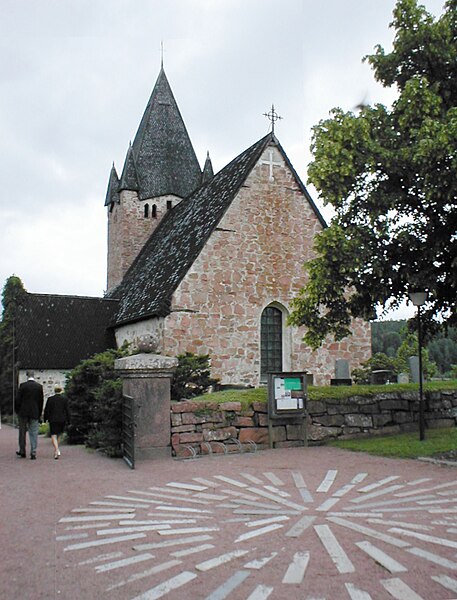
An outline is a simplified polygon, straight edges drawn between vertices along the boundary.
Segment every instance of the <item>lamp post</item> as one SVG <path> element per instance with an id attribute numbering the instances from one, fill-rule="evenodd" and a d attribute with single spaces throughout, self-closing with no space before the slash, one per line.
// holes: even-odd
<path id="1" fill-rule="evenodd" d="M 428 291 L 416 291 L 409 293 L 409 297 L 413 305 L 417 307 L 418 340 L 419 366 L 419 432 L 421 441 L 425 440 L 425 428 L 424 409 L 423 386 L 422 361 L 422 346 L 421 323 L 421 306 L 423 306 L 427 300 L 428 296 Z"/>

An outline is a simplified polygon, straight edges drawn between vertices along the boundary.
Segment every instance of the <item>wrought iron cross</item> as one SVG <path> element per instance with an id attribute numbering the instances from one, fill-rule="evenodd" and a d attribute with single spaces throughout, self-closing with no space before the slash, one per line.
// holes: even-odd
<path id="1" fill-rule="evenodd" d="M 275 126 L 275 122 L 278 120 L 282 119 L 275 110 L 274 104 L 272 104 L 271 110 L 267 113 L 263 113 L 264 117 L 265 116 L 271 121 L 272 125 L 272 133 L 274 133 Z"/>

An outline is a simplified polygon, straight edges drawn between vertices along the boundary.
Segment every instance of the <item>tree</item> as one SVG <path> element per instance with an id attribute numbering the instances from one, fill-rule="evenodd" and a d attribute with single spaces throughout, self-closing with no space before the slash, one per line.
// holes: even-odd
<path id="1" fill-rule="evenodd" d="M 441 18 L 435 20 L 414 0 L 397 0 L 392 26 L 396 31 L 392 52 L 387 54 L 379 45 L 374 54 L 364 57 L 372 67 L 376 79 L 386 87 L 396 86 L 399 95 L 390 109 L 382 105 L 363 106 L 358 114 L 337 108 L 331 110 L 331 116 L 314 127 L 311 147 L 314 159 L 309 168 L 309 180 L 317 188 L 324 203 L 334 206 L 335 215 L 329 227 L 318 235 L 315 242 L 315 258 L 307 263 L 308 282 L 293 301 L 290 324 L 307 326 L 305 341 L 316 349 L 329 334 L 340 340 L 349 334 L 352 317 L 374 318 L 376 306 L 387 306 L 392 300 L 397 305 L 412 288 L 429 288 L 430 299 L 423 311 L 424 324 L 440 321 L 456 322 L 457 235 L 457 178 L 457 0 L 448 0 Z"/>
<path id="2" fill-rule="evenodd" d="M 174 400 L 188 399 L 202 394 L 208 390 L 210 386 L 215 385 L 218 380 L 210 377 L 210 366 L 209 355 L 196 355 L 190 352 L 186 352 L 177 356 L 178 361 L 178 365 L 174 372 L 171 384 L 171 398 Z"/>
<path id="3" fill-rule="evenodd" d="M 67 428 L 69 443 L 85 443 L 88 447 L 99 448 L 112 456 L 120 456 L 122 419 L 122 383 L 114 367 L 114 360 L 127 354 L 126 348 L 117 350 L 109 349 L 81 362 L 70 372 L 66 386 L 65 393 L 68 398 L 71 416 L 71 421 Z"/>
<path id="4" fill-rule="evenodd" d="M 13 366 L 15 362 L 15 321 L 17 308 L 21 300 L 26 291 L 20 278 L 12 274 L 7 280 L 4 286 L 2 296 L 2 302 L 3 308 L 2 319 L 0 323 L 0 412 L 3 414 L 11 414 L 13 411 L 13 392 L 15 384 L 15 373 L 13 373 Z"/>

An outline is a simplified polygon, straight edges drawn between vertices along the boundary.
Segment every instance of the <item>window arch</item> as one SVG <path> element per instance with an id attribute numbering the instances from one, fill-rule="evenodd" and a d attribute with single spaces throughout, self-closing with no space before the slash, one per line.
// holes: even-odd
<path id="1" fill-rule="evenodd" d="M 146 203 L 144 206 L 144 218 L 148 218 L 149 216 L 149 204 Z"/>
<path id="2" fill-rule="evenodd" d="M 157 218 L 157 205 L 155 204 L 154 203 L 151 207 L 151 217 L 155 219 Z"/>
<path id="3" fill-rule="evenodd" d="M 261 371 L 261 382 L 267 382 L 269 372 L 279 372 L 283 370 L 283 314 L 281 310 L 274 306 L 270 305 L 264 309 L 261 316 L 260 339 Z"/>

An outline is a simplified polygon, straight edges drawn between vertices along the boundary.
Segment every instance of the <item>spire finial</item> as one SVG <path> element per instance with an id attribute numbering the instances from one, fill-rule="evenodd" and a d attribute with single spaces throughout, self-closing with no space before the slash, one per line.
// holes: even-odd
<path id="1" fill-rule="evenodd" d="M 275 110 L 274 104 L 272 104 L 271 110 L 267 113 L 263 113 L 263 115 L 267 117 L 271 122 L 272 132 L 274 135 L 275 123 L 276 121 L 282 119 L 282 116 L 279 116 L 277 112 Z"/>
<path id="2" fill-rule="evenodd" d="M 163 39 L 161 42 L 161 69 L 163 69 L 163 62 L 164 54 Z"/>

